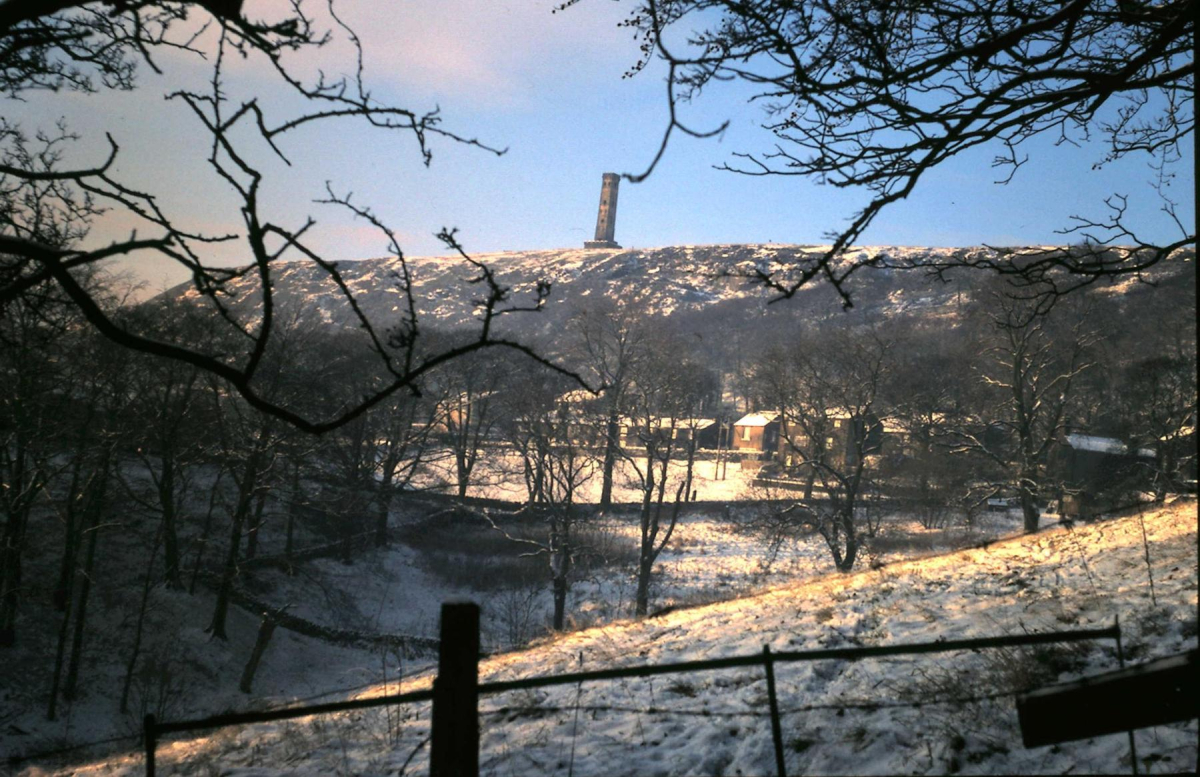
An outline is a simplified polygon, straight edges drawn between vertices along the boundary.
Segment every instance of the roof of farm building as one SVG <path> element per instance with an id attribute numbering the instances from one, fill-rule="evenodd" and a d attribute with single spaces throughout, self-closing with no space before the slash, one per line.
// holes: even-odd
<path id="1" fill-rule="evenodd" d="M 778 420 L 780 414 L 777 412 L 759 412 L 748 414 L 735 422 L 735 426 L 748 426 L 752 427 L 761 426 L 765 426 Z"/>

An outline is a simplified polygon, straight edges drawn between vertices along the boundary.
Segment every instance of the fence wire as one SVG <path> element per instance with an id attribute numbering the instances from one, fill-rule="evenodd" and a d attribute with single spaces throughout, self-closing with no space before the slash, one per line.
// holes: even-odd
<path id="1" fill-rule="evenodd" d="M 481 718 L 515 720 L 563 715 L 621 713 L 639 716 L 698 718 L 770 718 L 779 766 L 782 774 L 782 750 L 779 717 L 807 712 L 892 709 L 969 704 L 1016 696 L 1017 690 L 963 696 L 895 701 L 851 700 L 778 709 L 771 668 L 785 664 L 836 659 L 853 662 L 938 653 L 1086 641 L 1110 638 L 1120 640 L 1119 623 L 1109 628 L 1076 630 L 1007 636 L 889 645 L 774 652 L 765 646 L 762 654 L 606 669 L 477 684 L 474 678 L 469 679 L 479 697 L 565 685 L 577 685 L 576 704 L 570 706 L 529 704 L 508 705 L 481 710 L 474 718 L 476 727 Z M 766 669 L 770 709 L 697 709 L 693 707 L 672 708 L 654 702 L 652 677 L 752 667 Z M 192 721 L 158 722 L 148 715 L 146 727 L 147 774 L 154 774 L 154 754 L 159 736 L 167 733 L 219 728 L 232 725 L 279 720 L 413 702 L 434 700 L 434 691 L 428 690 L 387 696 L 247 713 L 226 713 Z M 579 690 L 585 682 L 634 680 L 642 679 L 651 681 L 650 706 L 610 704 L 579 705 Z M 406 759 L 406 769 L 423 744 Z M 573 754 L 577 725 L 570 736 Z"/>
<path id="2" fill-rule="evenodd" d="M 523 717 L 544 716 L 556 714 L 573 714 L 577 708 L 581 712 L 594 713 L 605 712 L 627 714 L 672 715 L 696 717 L 756 717 L 769 718 L 771 713 L 767 709 L 753 710 L 673 708 L 654 705 L 645 707 L 618 705 L 574 705 L 568 706 L 548 705 L 506 706 L 478 711 L 481 716 L 501 718 L 508 716 Z M 779 711 L 780 716 L 819 711 L 861 711 L 870 712 L 887 709 L 915 709 L 933 706 L 955 706 L 1014 698 L 1021 691 L 1006 691 L 955 698 L 893 702 L 857 701 L 823 704 L 813 704 L 784 708 Z"/>

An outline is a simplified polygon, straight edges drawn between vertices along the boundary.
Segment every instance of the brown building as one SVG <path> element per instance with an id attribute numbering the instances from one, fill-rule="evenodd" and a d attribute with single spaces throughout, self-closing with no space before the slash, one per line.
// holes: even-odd
<path id="1" fill-rule="evenodd" d="M 861 442 L 864 456 L 886 452 L 889 442 L 884 423 L 872 414 L 856 418 L 845 412 L 832 411 L 819 419 L 819 428 L 824 437 L 821 445 L 814 445 L 805 428 L 796 421 L 783 420 L 778 440 L 778 459 L 786 466 L 797 466 L 803 459 L 804 455 L 814 455 L 816 450 L 823 450 L 828 463 L 839 468 L 855 463 Z M 895 447 L 899 440 L 892 440 L 891 447 Z"/>
<path id="2" fill-rule="evenodd" d="M 1063 497 L 1061 510 L 1065 516 L 1089 518 L 1099 513 L 1115 509 L 1132 500 L 1131 494 L 1137 491 L 1150 489 L 1156 472 L 1156 450 L 1149 448 L 1130 445 L 1118 439 L 1075 432 L 1063 435 L 1051 451 L 1048 463 L 1050 471 L 1061 482 Z"/>
<path id="3" fill-rule="evenodd" d="M 780 415 L 777 411 L 749 413 L 733 423 L 731 447 L 739 451 L 773 454 L 777 451 L 780 443 L 780 432 L 781 426 Z"/>
<path id="4" fill-rule="evenodd" d="M 715 419 L 685 419 L 655 418 L 650 420 L 650 428 L 661 446 L 671 440 L 679 448 L 686 448 L 694 442 L 695 449 L 711 449 L 717 447 L 719 427 Z M 626 447 L 635 448 L 646 447 L 647 426 L 644 420 L 639 422 L 629 418 L 621 418 L 620 437 L 621 443 Z"/>

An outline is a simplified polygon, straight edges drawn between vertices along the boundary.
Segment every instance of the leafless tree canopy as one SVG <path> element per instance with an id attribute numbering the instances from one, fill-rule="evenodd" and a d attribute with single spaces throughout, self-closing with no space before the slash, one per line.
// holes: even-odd
<path id="1" fill-rule="evenodd" d="M 1097 166 L 1137 153 L 1151 157 L 1164 210 L 1179 228 L 1179 238 L 1168 243 L 1141 238 L 1126 218 L 1126 198 L 1113 195 L 1104 218 L 1077 217 L 1062 231 L 1090 248 L 1018 253 L 952 263 L 998 271 L 1050 297 L 1107 276 L 1140 273 L 1196 239 L 1179 218 L 1165 188 L 1193 127 L 1195 1 L 1129 2 L 1122 0 L 818 0 L 643 0 L 627 21 L 642 41 L 643 56 L 635 71 L 657 56 L 669 65 L 670 123 L 650 170 L 631 179 L 642 179 L 654 168 L 674 130 L 699 135 L 677 119 L 676 102 L 691 100 L 717 81 L 739 81 L 752 85 L 767 117 L 764 127 L 775 136 L 772 150 L 739 154 L 723 168 L 748 175 L 803 175 L 837 187 L 865 188 L 872 198 L 844 230 L 830 234 L 829 253 L 787 281 L 761 272 L 755 279 L 785 299 L 813 279 L 830 281 L 850 305 L 844 282 L 861 267 L 883 264 L 884 259 L 838 262 L 840 252 L 855 242 L 884 208 L 909 196 L 929 169 L 984 143 L 1001 149 L 994 162 L 1000 182 L 1008 182 L 1026 160 L 1021 144 L 1043 134 L 1069 144 L 1099 136 L 1107 149 Z M 951 266 L 920 264 L 939 273 Z"/>
<path id="2" fill-rule="evenodd" d="M 544 284 L 526 304 L 514 304 L 488 268 L 468 257 L 451 229 L 438 236 L 476 272 L 480 324 L 474 337 L 437 350 L 419 347 L 422 331 L 410 275 L 394 233 L 371 210 L 330 186 L 317 204 L 350 213 L 376 227 L 402 265 L 394 280 L 405 302 L 392 330 L 380 331 L 361 312 L 334 264 L 311 246 L 317 222 L 312 216 L 268 213 L 259 196 L 273 169 L 299 163 L 288 156 L 288 138 L 312 124 L 351 120 L 409 136 L 428 166 L 434 141 L 461 143 L 498 155 L 503 151 L 444 128 L 437 110 L 421 113 L 377 101 L 365 84 L 358 36 L 341 20 L 332 1 L 305 3 L 295 0 L 273 10 L 277 18 L 256 19 L 243 12 L 241 0 L 199 0 L 185 4 L 146 0 L 38 0 L 0 0 L 0 92 L 14 100 L 37 90 L 133 90 L 138 67 L 161 72 L 158 61 L 168 49 L 191 53 L 211 63 L 211 78 L 205 90 L 178 89 L 165 96 L 193 114 L 208 140 L 179 151 L 199 153 L 236 199 L 239 209 L 230 215 L 228 233 L 206 234 L 180 227 L 180 215 L 166 212 L 155 193 L 125 185 L 114 172 L 114 163 L 125 151 L 110 134 L 107 153 L 85 168 L 64 165 L 65 150 L 77 138 L 66 125 L 28 129 L 0 117 L 0 306 L 18 305 L 47 294 L 65 295 L 104 336 L 125 347 L 192 364 L 224 379 L 253 406 L 309 432 L 323 432 L 350 421 L 400 389 L 418 390 L 417 380 L 442 363 L 474 351 L 502 346 L 538 357 L 522 344 L 493 336 L 492 322 L 503 313 L 540 308 L 550 290 Z M 272 294 L 272 266 L 282 259 L 299 259 L 320 265 L 356 313 L 380 367 L 373 381 L 350 403 L 315 414 L 299 412 L 263 395 L 259 377 L 279 315 Z M 194 288 L 210 301 L 228 332 L 219 350 L 203 350 L 194 343 L 135 328 L 97 300 L 81 280 L 80 272 L 112 257 L 164 256 L 189 270 Z M 253 60 L 303 107 L 282 115 L 255 98 L 232 99 L 225 64 L 231 57 Z M 298 62 L 338 38 L 358 52 L 352 78 L 302 77 Z M 128 236 L 103 247 L 81 247 L 95 218 L 107 210 L 125 211 L 138 225 Z M 245 275 L 256 279 L 262 315 L 252 323 L 237 318 L 227 306 L 226 284 Z M 210 258 L 213 244 L 235 242 L 249 263 L 239 268 L 216 267 Z"/>

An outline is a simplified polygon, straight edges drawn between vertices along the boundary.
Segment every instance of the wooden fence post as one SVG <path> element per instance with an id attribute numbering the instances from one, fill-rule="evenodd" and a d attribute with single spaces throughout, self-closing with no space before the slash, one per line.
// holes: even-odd
<path id="1" fill-rule="evenodd" d="M 1134 731 L 1131 728 L 1127 733 L 1129 742 L 1131 762 L 1131 772 L 1134 777 L 1139 777 L 1139 768 L 1137 762 L 1138 758 L 1134 735 Z M 1119 668 L 1124 669 L 1125 665 L 1119 619 L 1119 613 L 1114 618 L 1114 627 L 1116 631 L 1116 635 L 1115 642 Z"/>
<path id="2" fill-rule="evenodd" d="M 778 777 L 786 777 L 786 771 L 780 718 L 773 667 L 773 660 L 769 645 L 763 645 L 763 659 L 766 672 L 768 696 L 769 701 L 772 733 L 777 773 Z"/>
<path id="3" fill-rule="evenodd" d="M 478 684 L 478 661 L 480 645 L 479 626 L 479 607 L 473 602 L 442 604 L 438 672 L 434 681 L 431 729 L 430 777 L 477 777 L 479 758 Z"/>
<path id="4" fill-rule="evenodd" d="M 145 754 L 145 773 L 147 777 L 154 777 L 155 773 L 155 760 L 157 741 L 157 737 L 156 718 L 154 714 L 145 714 L 143 724 L 143 734 Z"/>

